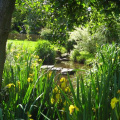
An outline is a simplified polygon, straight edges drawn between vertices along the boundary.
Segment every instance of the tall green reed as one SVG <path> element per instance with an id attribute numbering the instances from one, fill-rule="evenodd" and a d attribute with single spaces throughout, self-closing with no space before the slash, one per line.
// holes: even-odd
<path id="1" fill-rule="evenodd" d="M 2 91 L 2 96 L 1 94 L 2 100 L 0 106 L 2 109 L 3 118 L 6 120 L 9 119 L 28 119 L 32 118 L 34 119 L 38 119 L 42 118 L 47 117 L 46 115 L 50 116 L 51 111 L 52 112 L 54 113 L 54 111 L 48 109 L 51 108 L 49 104 L 50 98 L 50 92 L 51 94 L 54 78 L 53 80 L 54 75 L 51 75 L 50 79 L 48 76 L 49 71 L 47 71 L 45 72 L 40 70 L 41 64 L 42 66 L 42 61 L 38 56 L 34 55 L 34 52 L 30 51 L 29 52 L 26 48 L 22 48 L 22 46 L 15 46 L 11 44 L 9 45 L 8 45 L 6 62 L 5 65 L 3 76 Z M 50 111 L 50 112 L 45 112 L 49 110 Z"/>
<path id="2" fill-rule="evenodd" d="M 72 120 L 80 120 L 78 119 L 87 120 L 116 120 L 120 119 L 120 112 L 119 114 L 120 108 L 120 64 L 119 66 L 120 58 L 120 47 L 113 43 L 112 45 L 107 44 L 102 46 L 98 51 L 96 55 L 96 61 L 93 68 L 88 73 L 85 77 L 78 76 L 76 82 L 76 86 L 74 86 L 68 75 L 68 83 L 65 79 L 61 78 L 60 82 L 54 81 L 56 75 L 53 73 L 49 75 L 49 71 L 41 71 L 40 66 L 42 65 L 42 61 L 38 57 L 34 55 L 34 53 L 29 51 L 25 48 L 18 47 L 10 47 L 13 45 L 9 45 L 8 53 L 3 76 L 3 80 L 2 103 L 0 103 L 0 108 L 2 108 L 2 113 L 0 110 L 0 117 L 5 119 L 39 119 L 44 119 L 51 120 L 49 119 Z M 1 113 L 3 116 L 1 117 Z"/>
<path id="3" fill-rule="evenodd" d="M 74 89 L 74 87 L 69 77 L 69 82 L 73 98 L 72 102 L 71 100 L 70 102 L 68 98 L 63 92 L 63 94 L 68 102 L 69 103 L 67 107 L 66 105 L 66 113 L 67 119 L 74 120 L 72 119 L 77 120 L 81 119 L 84 120 L 111 120 L 109 119 L 115 120 L 120 119 L 120 112 L 119 114 L 120 108 L 120 93 L 118 92 L 116 92 L 120 90 L 120 64 L 119 66 L 120 58 L 120 48 L 114 43 L 110 45 L 108 44 L 104 45 L 100 48 L 96 57 L 96 61 L 94 66 L 91 70 L 88 76 L 84 77 L 85 78 L 79 77 L 77 78 L 76 85 L 76 89 Z M 112 99 L 115 98 L 117 99 L 115 103 L 115 100 L 112 104 Z M 113 103 L 115 106 L 115 108 L 112 108 Z"/>

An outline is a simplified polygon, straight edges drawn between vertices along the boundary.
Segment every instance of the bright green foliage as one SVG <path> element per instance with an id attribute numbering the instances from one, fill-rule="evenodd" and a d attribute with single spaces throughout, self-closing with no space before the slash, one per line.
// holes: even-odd
<path id="1" fill-rule="evenodd" d="M 71 52 L 70 59 L 75 62 L 77 61 L 77 57 L 80 56 L 80 52 L 76 49 L 75 49 Z"/>
<path id="2" fill-rule="evenodd" d="M 11 49 L 17 48 L 17 46 L 19 46 L 18 49 L 20 46 L 23 47 L 25 49 L 26 49 L 30 52 L 31 52 L 35 51 L 35 47 L 37 43 L 36 41 L 29 41 L 15 40 L 8 40 L 7 44 L 8 50 Z"/>
<path id="3" fill-rule="evenodd" d="M 16 9 L 13 15 L 12 23 L 12 28 L 13 30 L 17 30 L 19 32 L 30 34 L 30 33 L 39 34 L 42 28 L 46 28 L 46 27 L 52 30 L 52 39 L 54 43 L 58 40 L 59 40 L 61 44 L 65 45 L 67 38 L 68 40 L 68 31 L 72 31 L 74 25 L 78 27 L 79 25 L 86 26 L 90 25 L 90 30 L 89 30 L 92 34 L 96 33 L 98 28 L 102 27 L 102 35 L 105 29 L 106 31 L 107 37 L 107 41 L 109 42 L 114 41 L 120 41 L 115 39 L 119 39 L 119 24 L 118 26 L 119 20 L 119 16 L 118 12 L 119 10 L 119 6 L 118 1 L 108 1 L 102 0 L 104 1 L 97 0 L 99 1 L 92 0 L 88 1 L 82 0 L 84 1 L 72 0 L 68 1 L 58 0 L 59 1 L 53 0 L 46 1 L 42 0 L 25 0 L 22 1 L 17 1 L 16 4 Z"/>
<path id="4" fill-rule="evenodd" d="M 105 10 L 102 9 L 98 10 L 98 8 L 94 7 L 90 8 L 92 9 L 90 13 L 88 14 L 89 16 L 88 25 L 86 24 L 87 25 L 85 26 L 89 26 L 89 29 L 92 34 L 96 33 L 98 34 L 99 32 L 102 33 L 102 37 L 104 35 L 106 38 L 107 42 L 111 43 L 113 41 L 115 42 L 119 42 L 120 37 L 119 39 L 120 34 L 119 36 L 120 27 L 119 22 L 120 22 L 119 19 L 119 15 L 117 15 L 113 12 L 110 13 L 110 15 L 106 13 L 102 12 Z"/>
<path id="5" fill-rule="evenodd" d="M 85 64 L 86 59 L 85 56 L 77 56 L 76 60 L 77 59 L 76 61 L 82 64 Z"/>
<path id="6" fill-rule="evenodd" d="M 89 28 L 90 27 L 77 27 L 79 28 L 75 28 L 75 30 L 71 32 L 70 33 L 69 41 L 73 41 L 73 40 L 78 44 L 74 47 L 80 51 L 82 50 L 87 51 L 90 53 L 95 53 L 96 51 L 96 45 L 102 45 L 106 40 L 106 38 L 102 32 L 101 30 L 100 32 L 99 28 L 95 33 L 91 34 Z"/>
<path id="7" fill-rule="evenodd" d="M 52 30 L 51 29 L 43 28 L 40 33 L 42 35 L 40 35 L 42 39 L 43 39 L 47 40 L 52 41 Z"/>
<path id="8" fill-rule="evenodd" d="M 98 0 L 96 1 L 90 0 L 90 1 L 92 5 L 93 6 L 94 6 L 99 10 L 107 16 L 110 16 L 112 13 L 113 12 L 117 15 L 120 13 L 118 11 L 120 10 L 119 5 L 119 1 L 117 0 L 112 0 L 108 1 L 104 0 L 100 1 L 102 0 Z M 103 11 L 101 11 L 101 10 L 102 10 Z"/>
<path id="9" fill-rule="evenodd" d="M 73 27 L 73 25 L 78 24 L 80 24 L 80 22 L 85 22 L 85 17 L 87 16 L 85 16 L 87 13 L 86 9 L 86 5 L 87 5 L 85 1 L 81 1 L 75 0 L 66 1 L 60 0 L 61 1 L 50 0 L 50 2 L 52 6 L 53 10 L 55 14 L 54 15 L 57 19 L 57 21 L 61 22 L 60 21 L 61 19 L 62 23 L 66 24 L 67 28 L 69 29 Z M 57 15 L 60 15 L 58 19 L 57 17 Z"/>
<path id="10" fill-rule="evenodd" d="M 28 28 L 29 29 L 29 33 L 31 33 L 38 34 L 38 33 L 41 29 L 42 27 L 46 25 L 46 20 L 44 19 L 48 19 L 46 17 L 45 11 L 46 13 L 45 8 L 44 3 L 43 5 L 44 0 L 39 0 L 41 1 L 35 0 L 32 1 L 30 0 L 31 1 L 27 0 L 26 1 L 18 2 L 20 1 L 16 2 L 16 8 L 13 14 L 12 25 L 12 29 L 14 29 L 22 33 L 27 33 Z"/>
<path id="11" fill-rule="evenodd" d="M 81 63 L 82 64 L 91 65 L 94 61 L 94 54 L 92 54 L 86 51 L 83 51 L 79 52 L 79 50 L 75 49 L 72 51 L 71 51 L 70 55 L 70 59 L 75 62 Z"/>
<path id="12" fill-rule="evenodd" d="M 54 64 L 55 62 L 55 54 L 56 54 L 54 50 L 51 46 L 50 42 L 48 41 L 39 41 L 37 45 L 36 46 L 35 51 L 36 53 L 35 54 L 39 56 L 39 58 L 43 60 L 43 64 Z"/>
<path id="13" fill-rule="evenodd" d="M 99 26 L 104 25 L 104 27 L 108 28 L 109 33 L 110 32 L 109 36 L 112 32 L 114 37 L 115 34 L 116 38 L 118 37 L 118 36 L 116 32 L 113 33 L 113 31 L 116 31 L 116 23 L 114 22 L 118 22 L 119 18 L 119 5 L 117 0 L 115 1 L 110 1 L 102 0 L 104 1 L 97 0 L 99 1 L 92 0 L 88 1 L 84 0 L 83 1 L 73 0 L 68 1 L 64 0 L 57 0 L 59 1 L 53 0 L 46 1 L 42 0 L 24 0 L 22 1 L 16 1 L 16 7 L 15 11 L 13 15 L 12 23 L 12 29 L 20 32 L 20 31 L 24 33 L 27 31 L 27 27 L 25 26 L 29 26 L 29 33 L 33 33 L 37 34 L 39 33 L 41 29 L 46 27 L 51 29 L 53 32 L 53 37 L 55 41 L 58 39 L 62 41 L 66 39 L 67 36 L 68 38 L 67 32 L 72 30 L 73 26 L 77 26 L 82 25 L 84 26 L 90 23 L 92 31 L 96 30 Z"/>
<path id="14" fill-rule="evenodd" d="M 68 2 L 70 1 L 56 1 L 52 0 L 48 1 L 40 0 L 34 0 L 30 1 L 29 0 L 25 1 L 21 1 L 23 2 L 17 1 L 16 3 L 16 7 L 15 11 L 13 15 L 12 24 L 12 29 L 15 30 L 16 30 L 22 33 L 33 33 L 38 34 L 41 29 L 46 27 L 52 29 L 53 35 L 53 37 L 55 41 L 59 39 L 60 40 L 66 40 L 67 31 L 70 30 L 73 26 L 74 25 L 80 24 L 81 21 L 85 22 L 84 19 L 84 14 L 86 14 L 86 7 L 84 1 L 82 2 L 74 1 Z"/>

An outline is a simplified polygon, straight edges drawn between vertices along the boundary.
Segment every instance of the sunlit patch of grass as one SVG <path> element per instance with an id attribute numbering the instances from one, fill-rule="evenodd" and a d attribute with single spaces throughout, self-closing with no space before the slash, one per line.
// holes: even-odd
<path id="1" fill-rule="evenodd" d="M 48 40 L 42 40 L 34 41 L 30 41 L 16 40 L 8 40 L 7 43 L 13 43 L 14 46 L 23 46 L 21 47 L 26 48 L 31 51 L 35 51 L 35 48 L 38 42 L 40 43 L 41 41 L 41 43 L 46 41 Z M 66 51 L 65 47 L 61 46 L 59 49 L 59 46 L 57 45 L 51 44 L 51 47 L 54 48 L 55 52 L 56 51 L 60 49 L 61 51 L 61 53 L 65 53 Z"/>
<path id="2" fill-rule="evenodd" d="M 36 41 L 30 41 L 16 40 L 8 40 L 7 43 L 13 43 L 14 46 L 22 46 L 23 48 L 27 48 L 29 50 L 34 51 L 35 49 L 35 47 L 37 43 Z"/>

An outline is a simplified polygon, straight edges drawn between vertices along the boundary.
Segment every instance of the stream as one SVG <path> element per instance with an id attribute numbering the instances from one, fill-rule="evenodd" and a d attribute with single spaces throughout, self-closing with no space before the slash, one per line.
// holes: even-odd
<path id="1" fill-rule="evenodd" d="M 59 63 L 55 63 L 55 67 L 60 67 L 64 68 L 73 69 L 77 72 L 72 75 L 70 75 L 70 78 L 73 79 L 77 77 L 77 75 L 82 75 L 83 73 L 83 76 L 88 68 L 89 70 L 89 67 L 83 64 L 80 64 L 76 62 L 70 61 L 62 61 Z M 67 75 L 66 75 L 61 75 L 64 76 L 66 79 Z"/>
<path id="2" fill-rule="evenodd" d="M 80 64 L 76 62 L 70 61 L 62 61 L 59 63 L 55 63 L 55 67 L 69 68 L 74 69 L 82 69 L 86 67 L 84 64 Z"/>

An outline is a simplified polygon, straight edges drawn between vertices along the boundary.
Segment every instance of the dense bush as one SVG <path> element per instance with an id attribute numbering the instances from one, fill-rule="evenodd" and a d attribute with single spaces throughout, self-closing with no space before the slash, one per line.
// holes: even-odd
<path id="1" fill-rule="evenodd" d="M 77 43 L 73 40 L 74 41 L 67 41 L 66 44 L 66 48 L 68 53 L 70 53 L 70 51 L 74 49 L 74 45 Z"/>
<path id="2" fill-rule="evenodd" d="M 76 58 L 77 62 L 80 62 L 78 63 L 84 64 L 86 60 L 85 56 L 77 56 Z"/>
<path id="3" fill-rule="evenodd" d="M 79 50 L 75 49 L 72 51 L 71 51 L 70 55 L 70 59 L 73 61 L 83 64 L 89 65 L 93 63 L 92 62 L 94 61 L 95 56 L 92 54 L 86 51 L 80 51 L 79 53 Z"/>
<path id="4" fill-rule="evenodd" d="M 71 60 L 76 62 L 77 61 L 77 57 L 80 56 L 80 52 L 76 49 L 74 49 L 70 54 L 70 58 Z"/>
<path id="5" fill-rule="evenodd" d="M 48 41 L 39 41 L 37 45 L 36 46 L 35 51 L 36 49 L 36 55 L 38 55 L 40 59 L 42 59 L 44 61 L 43 64 L 54 64 L 55 62 L 55 54 L 56 54 L 54 50 L 51 46 L 50 42 Z"/>
<path id="6" fill-rule="evenodd" d="M 47 40 L 52 40 L 52 30 L 47 28 L 43 28 L 40 33 L 41 34 L 41 38 Z"/>
<path id="7" fill-rule="evenodd" d="M 76 48 L 81 51 L 82 50 L 83 50 L 87 51 L 91 53 L 95 53 L 96 49 L 96 45 L 100 45 L 104 43 L 106 40 L 106 39 L 103 33 L 101 32 L 103 31 L 99 31 L 102 29 L 98 29 L 95 33 L 91 34 L 89 30 L 89 27 L 77 27 L 79 28 L 75 28 L 75 30 L 71 32 L 70 31 L 69 41 L 71 41 L 75 40 L 77 43 L 77 45 L 75 45 Z"/>
<path id="8" fill-rule="evenodd" d="M 108 18 L 109 22 L 108 21 L 106 28 L 107 26 L 106 33 L 107 41 L 110 43 L 114 42 L 112 41 L 119 43 L 120 43 L 119 41 L 120 39 L 120 22 L 119 18 L 118 18 L 114 16 L 115 17 Z M 110 20 L 109 21 L 109 19 L 110 19 Z"/>

